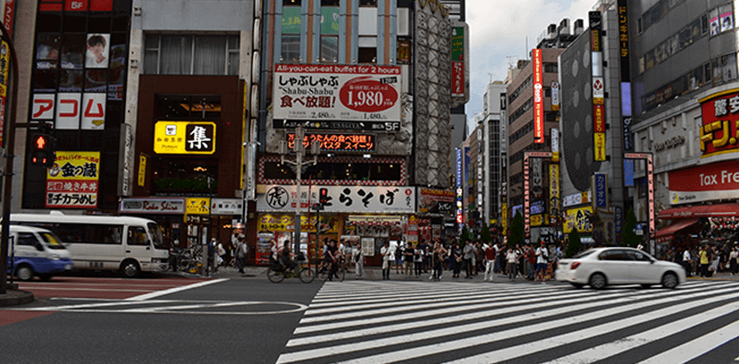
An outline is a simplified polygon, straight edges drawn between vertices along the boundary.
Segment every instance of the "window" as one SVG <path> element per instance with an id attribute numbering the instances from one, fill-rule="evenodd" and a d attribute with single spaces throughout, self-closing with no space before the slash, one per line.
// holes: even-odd
<path id="1" fill-rule="evenodd" d="M 128 234 L 127 245 L 145 246 L 149 245 L 148 244 L 148 240 L 146 236 L 146 232 L 144 228 L 140 227 L 128 227 Z"/>
<path id="2" fill-rule="evenodd" d="M 339 4 L 338 0 L 322 0 L 321 14 L 320 41 L 320 63 L 334 63 L 338 62 L 338 45 L 339 23 Z"/>
<path id="3" fill-rule="evenodd" d="M 376 63 L 377 48 L 376 47 L 372 48 L 366 47 L 360 47 L 358 53 L 358 63 Z"/>
<path id="4" fill-rule="evenodd" d="M 20 233 L 18 234 L 18 238 L 17 245 L 20 246 L 34 246 L 39 242 L 36 238 L 33 233 Z"/>
<path id="5" fill-rule="evenodd" d="M 153 74 L 196 75 L 238 75 L 239 46 L 239 36 L 235 35 L 155 34 L 147 34 L 145 42 L 144 74 Z"/>
<path id="6" fill-rule="evenodd" d="M 360 2 L 359 6 L 363 7 L 367 6 L 368 7 L 376 7 L 377 5 L 377 0 L 360 0 Z"/>
<path id="7" fill-rule="evenodd" d="M 155 118 L 161 120 L 204 120 L 214 120 L 220 118 L 221 106 L 221 95 L 186 95 L 164 94 L 157 94 L 155 104 Z"/>
<path id="8" fill-rule="evenodd" d="M 544 65 L 544 72 L 547 73 L 557 73 L 558 71 L 558 64 L 556 63 L 548 63 Z"/>
<path id="9" fill-rule="evenodd" d="M 280 62 L 293 63 L 297 63 L 301 62 L 300 49 L 301 15 L 300 1 L 290 2 L 285 0 L 282 17 L 281 56 Z"/>

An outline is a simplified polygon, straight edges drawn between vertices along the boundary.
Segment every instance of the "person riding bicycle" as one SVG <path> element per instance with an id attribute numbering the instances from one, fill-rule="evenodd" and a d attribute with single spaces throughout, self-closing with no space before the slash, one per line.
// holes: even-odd
<path id="1" fill-rule="evenodd" d="M 287 271 L 292 271 L 298 265 L 292 260 L 297 256 L 291 253 L 289 245 L 286 245 L 281 251 L 279 257 L 280 257 L 279 261 L 285 269 Z"/>

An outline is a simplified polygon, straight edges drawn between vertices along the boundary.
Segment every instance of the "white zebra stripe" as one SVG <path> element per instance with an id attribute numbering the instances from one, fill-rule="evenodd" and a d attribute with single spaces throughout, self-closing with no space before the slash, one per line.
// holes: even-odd
<path id="1" fill-rule="evenodd" d="M 729 341 L 736 339 L 739 335 L 739 320 L 733 323 L 723 327 L 719 330 L 713 331 L 696 339 L 643 361 L 639 364 L 681 363 L 690 361 L 720 346 Z"/>

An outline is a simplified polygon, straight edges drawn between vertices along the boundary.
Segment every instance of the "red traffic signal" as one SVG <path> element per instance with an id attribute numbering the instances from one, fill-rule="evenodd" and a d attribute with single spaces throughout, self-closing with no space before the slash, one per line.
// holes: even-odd
<path id="1" fill-rule="evenodd" d="M 55 159 L 55 152 L 54 148 L 55 144 L 55 138 L 47 134 L 33 134 L 31 144 L 32 149 L 30 154 L 31 164 L 49 168 L 53 166 Z"/>
<path id="2" fill-rule="evenodd" d="M 328 195 L 328 188 L 320 188 L 319 191 L 319 203 L 324 206 L 328 205 L 332 205 L 328 201 L 332 198 Z"/>

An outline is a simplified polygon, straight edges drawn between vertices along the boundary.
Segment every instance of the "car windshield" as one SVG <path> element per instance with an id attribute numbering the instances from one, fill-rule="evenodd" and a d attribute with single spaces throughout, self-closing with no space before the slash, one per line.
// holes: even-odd
<path id="1" fill-rule="evenodd" d="M 162 234 L 157 224 L 155 223 L 149 223 L 148 222 L 147 227 L 153 239 L 153 241 L 155 249 L 167 249 L 167 248 L 163 240 Z"/>
<path id="2" fill-rule="evenodd" d="M 573 256 L 571 259 L 578 259 L 586 257 L 592 254 L 594 252 L 593 249 L 582 252 L 581 252 Z"/>
<path id="3" fill-rule="evenodd" d="M 47 232 L 41 232 L 39 234 L 44 242 L 46 243 L 47 247 L 51 249 L 64 250 L 65 248 L 61 243 L 60 239 L 55 235 L 53 233 Z"/>

